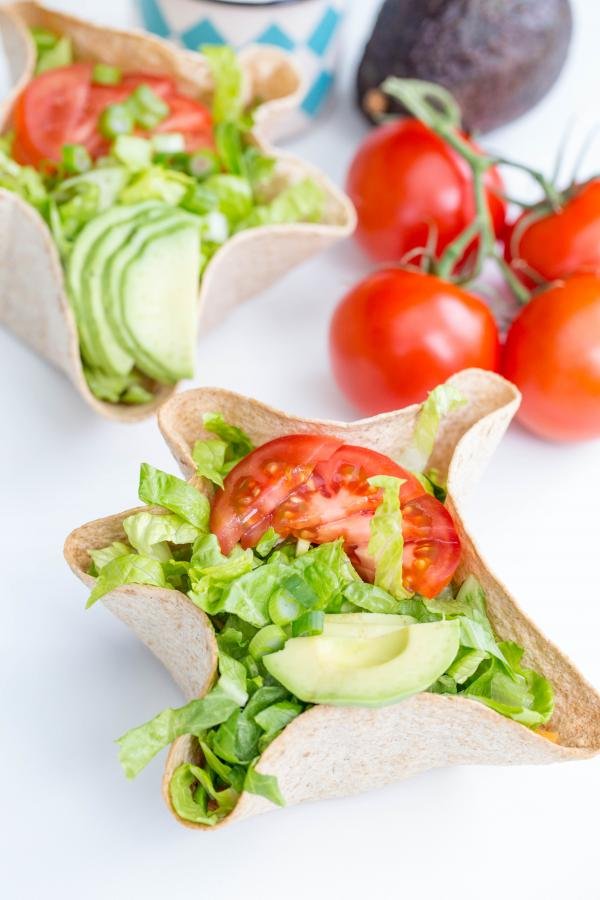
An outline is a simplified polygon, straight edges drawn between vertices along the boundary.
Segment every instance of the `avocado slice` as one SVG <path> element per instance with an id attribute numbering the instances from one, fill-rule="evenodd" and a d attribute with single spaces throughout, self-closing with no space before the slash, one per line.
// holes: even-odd
<path id="1" fill-rule="evenodd" d="M 137 366 L 153 377 L 173 383 L 194 374 L 196 335 L 196 312 L 201 262 L 200 236 L 197 222 L 191 216 L 181 215 L 177 219 L 169 220 L 169 228 L 155 231 L 142 246 L 139 252 L 123 267 L 117 295 L 120 301 L 120 318 L 128 334 Z M 166 379 L 160 379 L 162 371 L 166 374 Z"/>
<path id="2" fill-rule="evenodd" d="M 325 634 L 288 640 L 283 650 L 263 657 L 263 662 L 269 673 L 298 698 L 307 702 L 340 705 L 380 706 L 396 702 L 411 695 L 427 689 L 447 670 L 458 652 L 460 627 L 457 619 L 431 623 L 422 623 L 391 629 L 387 633 L 371 637 L 330 637 Z M 325 616 L 326 626 L 329 620 L 336 616 Z"/>
<path id="3" fill-rule="evenodd" d="M 66 273 L 66 285 L 69 298 L 75 317 L 78 329 L 80 350 L 85 361 L 92 367 L 101 367 L 101 360 L 93 341 L 84 307 L 82 303 L 82 277 L 85 264 L 91 249 L 99 238 L 104 234 L 106 230 L 124 221 L 131 216 L 131 207 L 114 207 L 91 220 L 81 231 L 74 243 L 69 258 Z"/>
<path id="4" fill-rule="evenodd" d="M 416 624 L 416 619 L 407 615 L 364 613 L 351 613 L 347 614 L 326 615 L 324 624 L 323 633 L 326 637 L 368 638 L 386 634 L 401 627 Z"/>
<path id="5" fill-rule="evenodd" d="M 160 203 L 150 202 L 127 207 L 128 215 L 124 216 L 121 208 L 112 209 L 103 217 L 105 226 L 104 230 L 91 246 L 84 261 L 80 277 L 80 299 L 81 311 L 92 352 L 100 367 L 109 374 L 126 375 L 131 371 L 135 361 L 113 330 L 107 315 L 103 290 L 103 272 L 108 260 L 116 249 L 127 243 L 131 236 L 142 223 L 154 220 L 159 216 L 163 216 L 169 208 Z"/>
<path id="6" fill-rule="evenodd" d="M 102 278 L 102 289 L 107 319 L 116 338 L 133 358 L 138 368 L 162 383 L 169 383 L 173 381 L 167 366 L 150 356 L 139 346 L 126 323 L 123 314 L 122 282 L 124 273 L 128 266 L 142 253 L 148 242 L 189 221 L 192 217 L 188 214 L 158 201 L 149 201 L 161 206 L 162 212 L 140 223 L 126 242 L 121 243 L 108 258 L 104 267 Z M 140 208 L 137 203 L 134 208 Z"/>

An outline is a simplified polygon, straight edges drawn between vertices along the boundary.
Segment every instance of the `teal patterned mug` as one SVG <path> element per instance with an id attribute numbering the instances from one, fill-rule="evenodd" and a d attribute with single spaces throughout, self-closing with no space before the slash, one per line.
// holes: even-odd
<path id="1" fill-rule="evenodd" d="M 274 45 L 290 53 L 303 75 L 306 89 L 298 109 L 285 124 L 285 131 L 288 135 L 310 124 L 324 108 L 334 82 L 340 28 L 345 0 L 137 0 L 144 27 L 162 37 L 171 39 L 194 51 L 206 43 L 229 43 L 238 49 L 252 43 Z"/>

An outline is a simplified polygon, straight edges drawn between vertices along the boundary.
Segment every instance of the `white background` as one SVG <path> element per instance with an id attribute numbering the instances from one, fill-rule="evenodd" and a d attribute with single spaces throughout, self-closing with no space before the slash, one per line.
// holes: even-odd
<path id="1" fill-rule="evenodd" d="M 120 773 L 113 738 L 182 698 L 154 658 L 101 605 L 85 613 L 85 589 L 73 577 L 60 556 L 64 537 L 77 524 L 135 505 L 138 467 L 141 460 L 176 471 L 153 421 L 129 427 L 95 418 L 64 378 L 2 331 L 0 338 L 2 432 L 0 442 L 0 547 L 2 552 L 0 657 L 2 701 L 0 844 L 4 898 L 72 898 L 247 897 L 403 896 L 425 898 L 597 898 L 599 760 L 545 768 L 470 768 L 437 771 L 368 795 L 285 810 L 209 835 L 183 830 L 168 815 L 159 793 L 162 758 L 131 784 Z M 468 519 L 490 562 L 544 631 L 562 646 L 594 684 L 600 686 L 599 626 L 600 622 L 599 558 L 600 444 L 552 447 L 513 427 L 506 438 L 469 507 Z M 227 386 L 301 414 L 345 418 L 354 415 L 332 384 L 326 353 L 327 322 L 338 297 L 369 267 L 350 241 L 295 271 L 264 295 L 251 301 L 199 342 L 197 383 Z M 550 169 L 555 150 L 574 113 L 579 136 L 598 113 L 600 7 L 595 0 L 578 0 L 575 40 L 561 81 L 535 111 L 511 126 L 486 137 L 484 145 Z M 334 111 L 292 147 L 341 182 L 355 146 L 366 128 L 353 107 L 351 76 L 376 3 L 355 0 L 345 31 L 344 71 Z M 135 22 L 134 10 L 122 0 L 61 0 L 56 6 L 116 24 Z M 586 168 L 600 164 L 598 143 Z"/>

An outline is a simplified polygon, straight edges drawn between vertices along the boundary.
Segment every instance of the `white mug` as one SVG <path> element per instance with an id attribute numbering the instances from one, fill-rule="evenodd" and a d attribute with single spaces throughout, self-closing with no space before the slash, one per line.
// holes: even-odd
<path id="1" fill-rule="evenodd" d="M 156 35 L 176 41 L 189 49 L 196 50 L 203 44 L 228 43 L 238 49 L 248 44 L 271 44 L 289 52 L 302 74 L 307 87 L 299 107 L 284 124 L 285 135 L 296 132 L 310 124 L 326 105 L 334 80 L 340 29 L 343 13 L 344 0 L 138 0 L 138 6 L 144 26 Z"/>

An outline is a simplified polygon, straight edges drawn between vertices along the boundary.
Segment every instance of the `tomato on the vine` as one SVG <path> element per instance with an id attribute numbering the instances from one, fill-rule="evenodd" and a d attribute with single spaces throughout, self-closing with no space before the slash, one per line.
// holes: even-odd
<path id="1" fill-rule="evenodd" d="M 211 530 L 217 535 L 222 551 L 228 554 L 239 540 L 244 547 L 254 547 L 270 526 L 283 538 L 290 536 L 319 544 L 342 538 L 349 556 L 363 577 L 373 581 L 376 569 L 368 551 L 371 520 L 382 499 L 382 491 L 368 483 L 373 475 L 391 475 L 404 480 L 400 492 L 404 541 L 403 582 L 408 589 L 433 597 L 450 581 L 459 562 L 460 542 L 450 515 L 440 502 L 426 493 L 416 478 L 388 457 L 367 448 L 343 444 L 342 440 L 325 435 L 295 434 L 275 439 L 258 448 L 242 460 L 226 477 L 223 489 L 217 492 L 211 514 Z"/>
<path id="2" fill-rule="evenodd" d="M 503 356 L 502 373 L 522 391 L 523 399 L 516 417 L 529 429 L 541 437 L 558 441 L 579 440 L 600 437 L 600 277 L 584 274 L 567 278 L 534 296 L 515 319 L 508 333 Z"/>
<path id="3" fill-rule="evenodd" d="M 594 179 L 573 189 L 559 210 L 555 211 L 545 207 L 524 211 L 511 226 L 506 236 L 505 255 L 515 271 L 526 285 L 532 286 L 541 281 L 549 282 L 579 273 L 592 273 L 600 275 L 600 179 Z"/>
<path id="4" fill-rule="evenodd" d="M 358 224 L 355 235 L 357 241 L 371 257 L 378 261 L 401 262 L 407 254 L 425 247 L 432 237 L 434 255 L 438 256 L 475 218 L 473 175 L 468 163 L 434 131 L 415 119 L 405 118 L 379 127 L 370 132 L 359 148 L 352 162 L 347 179 L 347 190 L 357 210 Z M 485 177 L 488 204 L 496 235 L 500 235 L 504 227 L 506 206 L 501 196 L 502 180 L 496 168 L 490 166 Z M 416 251 L 411 261 L 417 263 L 420 255 Z"/>
<path id="5" fill-rule="evenodd" d="M 330 353 L 334 375 L 342 391 L 361 412 L 369 415 L 398 408 L 424 400 L 428 392 L 459 370 L 470 367 L 497 370 L 499 362 L 500 341 L 494 317 L 484 302 L 474 295 L 449 282 L 432 275 L 400 268 L 385 268 L 365 278 L 342 299 L 333 316 L 330 331 Z"/>

